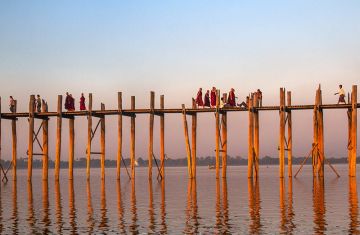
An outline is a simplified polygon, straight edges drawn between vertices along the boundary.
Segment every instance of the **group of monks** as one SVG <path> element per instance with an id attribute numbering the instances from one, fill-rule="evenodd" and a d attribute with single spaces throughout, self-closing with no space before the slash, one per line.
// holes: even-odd
<path id="1" fill-rule="evenodd" d="M 203 101 L 202 94 L 202 88 L 199 88 L 195 101 L 198 107 L 209 107 L 213 108 L 216 107 L 216 103 L 217 95 L 216 87 L 212 87 L 211 92 L 208 89 L 206 92 Z M 222 98 L 220 100 L 220 105 L 219 103 L 220 108 L 225 107 L 235 107 L 237 106 L 247 108 L 248 106 L 248 101 L 249 97 L 246 98 L 246 102 L 243 102 L 239 104 L 236 103 L 235 89 L 231 88 L 229 92 L 227 97 L 227 101 Z M 262 106 L 262 93 L 260 89 L 257 89 L 257 91 L 253 93 L 257 96 L 260 106 Z"/>
<path id="2" fill-rule="evenodd" d="M 67 92 L 66 91 L 65 105 L 64 105 L 66 110 L 69 111 L 75 111 L 75 100 L 72 95 Z M 84 95 L 85 94 L 81 93 L 80 102 L 80 109 L 81 111 L 86 110 L 85 99 Z"/>

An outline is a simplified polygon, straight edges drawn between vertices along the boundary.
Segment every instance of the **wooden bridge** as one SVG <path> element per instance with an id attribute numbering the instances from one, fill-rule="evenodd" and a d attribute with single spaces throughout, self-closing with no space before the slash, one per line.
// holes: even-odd
<path id="1" fill-rule="evenodd" d="M 62 119 L 69 119 L 69 150 L 68 154 L 69 170 L 69 179 L 73 179 L 74 143 L 74 119 L 78 116 L 86 116 L 88 124 L 87 147 L 86 151 L 87 157 L 86 171 L 87 179 L 90 179 L 90 165 L 91 155 L 100 154 L 101 172 L 101 178 L 105 179 L 105 117 L 109 115 L 118 115 L 117 138 L 117 179 L 120 179 L 121 163 L 125 164 L 122 154 L 122 143 L 123 137 L 122 130 L 123 117 L 129 117 L 131 122 L 130 143 L 130 169 L 129 178 L 135 179 L 135 120 L 137 114 L 149 114 L 148 177 L 152 179 L 153 158 L 157 166 L 159 180 L 165 178 L 165 154 L 164 150 L 165 114 L 177 113 L 182 115 L 183 119 L 185 140 L 188 163 L 188 172 L 189 178 L 196 178 L 196 157 L 197 113 L 203 113 L 208 112 L 215 113 L 215 130 L 216 178 L 220 178 L 220 159 L 222 163 L 222 177 L 226 179 L 227 171 L 227 112 L 248 112 L 249 119 L 248 130 L 248 178 L 259 177 L 259 111 L 279 111 L 280 128 L 279 133 L 279 175 L 282 179 L 285 174 L 285 153 L 287 153 L 288 163 L 288 176 L 292 178 L 292 123 L 291 112 L 298 110 L 313 110 L 313 143 L 312 148 L 307 158 L 312 157 L 313 175 L 319 177 L 324 177 L 324 164 L 326 160 L 324 153 L 324 140 L 323 109 L 346 109 L 348 117 L 348 152 L 349 176 L 356 177 L 357 133 L 357 110 L 360 106 L 357 102 L 357 86 L 353 84 L 351 95 L 348 96 L 348 104 L 323 104 L 320 85 L 316 92 L 314 105 L 291 105 L 291 91 L 285 92 L 285 88 L 280 88 L 280 106 L 268 106 L 260 107 L 256 95 L 252 94 L 249 98 L 247 108 L 231 107 L 220 108 L 220 90 L 217 91 L 217 97 L 216 108 L 207 108 L 201 109 L 197 108 L 194 100 L 191 108 L 186 108 L 184 104 L 180 109 L 164 109 L 164 95 L 160 96 L 160 108 L 155 108 L 155 93 L 150 91 L 150 107 L 146 109 L 135 109 L 135 96 L 131 97 L 131 109 L 122 109 L 122 93 L 118 91 L 118 109 L 112 110 L 106 110 L 105 105 L 101 103 L 101 110 L 92 110 L 92 93 L 89 94 L 88 111 L 72 111 L 62 112 L 62 96 L 58 95 L 57 112 L 49 112 L 45 102 L 42 106 L 42 112 L 38 113 L 34 112 L 35 95 L 30 96 L 28 112 L 17 112 L 15 107 L 15 113 L 1 113 L 1 97 L 0 101 L 0 160 L 1 158 L 1 119 L 10 119 L 12 128 L 12 158 L 11 165 L 6 169 L 0 164 L 1 171 L 4 173 L 3 180 L 7 180 L 7 170 L 12 169 L 13 177 L 16 181 L 17 159 L 17 134 L 16 121 L 20 118 L 27 118 L 29 123 L 28 140 L 28 181 L 32 180 L 32 164 L 34 155 L 41 155 L 43 164 L 43 180 L 48 180 L 48 120 L 53 117 L 57 119 L 55 162 L 55 180 L 59 181 L 61 153 Z M 153 139 L 154 119 L 155 115 L 160 117 L 160 164 L 158 164 L 153 151 Z M 100 152 L 92 152 L 91 146 L 95 133 L 100 128 Z M 188 130 L 187 115 L 191 116 L 192 120 L 191 135 L 191 144 Z M 34 126 L 35 119 L 41 119 L 41 125 L 36 132 Z M 42 153 L 34 153 L 34 141 L 40 146 Z M 97 125 L 93 129 L 93 118 L 98 118 Z M 42 128 L 42 142 L 37 138 Z M 222 94 L 225 99 L 227 94 Z"/>

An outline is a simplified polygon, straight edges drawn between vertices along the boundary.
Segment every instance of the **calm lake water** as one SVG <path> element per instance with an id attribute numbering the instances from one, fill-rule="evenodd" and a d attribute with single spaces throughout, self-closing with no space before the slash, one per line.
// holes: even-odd
<path id="1" fill-rule="evenodd" d="M 67 180 L 67 170 L 62 170 L 59 184 L 54 183 L 53 171 L 49 171 L 50 178 L 48 182 L 41 180 L 41 170 L 34 170 L 32 184 L 28 184 L 26 170 L 19 170 L 17 183 L 10 181 L 1 185 L 0 210 L 0 234 L 76 234 L 80 233 L 95 234 L 141 233 L 174 234 L 188 233 L 215 234 L 225 233 L 240 234 L 277 234 L 281 233 L 306 234 L 342 234 L 359 233 L 359 215 L 357 185 L 356 179 L 350 179 L 347 175 L 347 165 L 334 165 L 342 177 L 337 178 L 326 165 L 325 180 L 313 180 L 310 166 L 305 166 L 298 178 L 290 180 L 286 177 L 283 181 L 278 179 L 278 166 L 261 166 L 259 182 L 247 180 L 247 167 L 229 167 L 227 180 L 215 180 L 215 170 L 210 170 L 205 167 L 198 167 L 196 182 L 187 180 L 187 168 L 166 168 L 166 182 L 157 182 L 155 170 L 153 181 L 149 183 L 147 176 L 147 168 L 137 168 L 136 181 L 129 181 L 123 168 L 121 181 L 116 180 L 115 169 L 106 169 L 106 181 L 100 181 L 100 169 L 92 169 L 91 181 L 87 182 L 84 169 L 74 169 L 74 181 Z M 294 166 L 294 173 L 299 167 Z"/>

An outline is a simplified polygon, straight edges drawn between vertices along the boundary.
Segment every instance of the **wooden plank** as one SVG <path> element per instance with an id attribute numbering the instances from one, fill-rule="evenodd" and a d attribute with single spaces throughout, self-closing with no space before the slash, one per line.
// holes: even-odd
<path id="1" fill-rule="evenodd" d="M 35 95 L 31 95 L 30 97 L 29 106 L 29 124 L 28 143 L 28 181 L 31 182 L 32 180 L 32 174 L 33 156 L 33 141 L 34 123 L 34 111 Z"/>
<path id="2" fill-rule="evenodd" d="M 130 145 L 130 149 L 131 167 L 131 175 L 132 179 L 135 179 L 135 116 L 132 116 L 131 119 L 131 132 Z M 135 96 L 131 96 L 131 109 L 134 110 L 135 110 Z"/>
<path id="3" fill-rule="evenodd" d="M 150 113 L 149 120 L 149 136 L 148 155 L 148 177 L 150 181 L 152 178 L 152 171 L 153 153 L 153 142 L 154 124 L 154 113 Z M 150 109 L 153 110 L 155 105 L 155 94 L 152 90 L 150 93 Z"/>
<path id="4" fill-rule="evenodd" d="M 57 104 L 57 123 L 56 142 L 55 161 L 55 181 L 59 181 L 60 171 L 60 165 L 61 159 L 60 161 L 61 155 L 61 142 L 62 124 L 62 95 L 58 95 Z"/>
<path id="5" fill-rule="evenodd" d="M 117 180 L 121 179 L 120 178 L 121 161 L 122 157 L 122 113 L 121 115 L 122 109 L 122 92 L 118 92 L 118 109 L 119 113 L 118 118 L 118 130 L 117 147 L 118 145 L 117 154 Z"/>
<path id="6" fill-rule="evenodd" d="M 100 138 L 100 149 L 101 153 L 100 157 L 101 169 L 101 179 L 104 180 L 105 178 L 105 142 L 105 116 L 104 116 L 99 120 L 101 120 L 100 129 L 101 127 Z M 101 110 L 105 110 L 105 104 L 101 103 Z"/>
<path id="7" fill-rule="evenodd" d="M 197 115 L 196 113 L 192 115 L 192 135 L 191 154 L 191 162 L 192 178 L 196 178 L 196 167 L 197 149 L 197 139 L 196 141 L 197 135 Z M 192 108 L 194 109 L 196 108 L 196 104 L 195 99 L 192 99 Z"/>
<path id="8" fill-rule="evenodd" d="M 87 140 L 86 159 L 86 172 L 87 180 L 91 179 L 90 178 L 91 159 L 91 152 L 92 134 L 92 102 L 93 100 L 92 93 L 89 93 L 88 110 L 88 114 L 87 119 L 88 123 L 87 132 L 88 133 Z"/>
<path id="9" fill-rule="evenodd" d="M 43 138 L 42 149 L 43 147 L 42 155 L 43 153 L 42 159 L 43 157 L 42 163 L 43 169 L 42 179 L 46 181 L 48 180 L 48 159 L 49 155 L 48 144 L 48 119 L 42 121 Z M 42 103 L 42 112 L 47 112 L 48 108 L 47 109 L 47 105 L 43 100 Z"/>

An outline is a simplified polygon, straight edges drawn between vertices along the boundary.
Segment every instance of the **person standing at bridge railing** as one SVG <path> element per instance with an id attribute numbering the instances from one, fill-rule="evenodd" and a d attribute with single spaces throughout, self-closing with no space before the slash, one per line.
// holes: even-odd
<path id="1" fill-rule="evenodd" d="M 343 88 L 342 89 L 342 85 L 339 85 L 339 90 L 338 92 L 333 95 L 335 95 L 339 94 L 339 95 L 338 103 L 336 104 L 342 103 L 346 104 L 345 97 L 345 92 Z"/>

